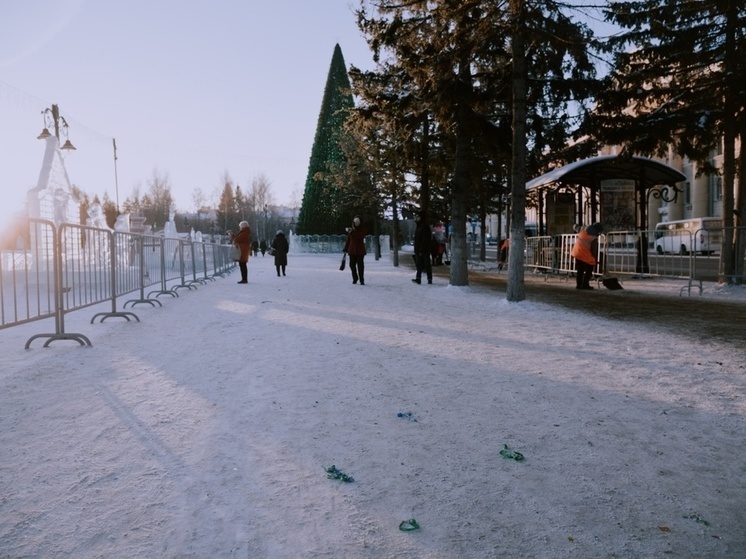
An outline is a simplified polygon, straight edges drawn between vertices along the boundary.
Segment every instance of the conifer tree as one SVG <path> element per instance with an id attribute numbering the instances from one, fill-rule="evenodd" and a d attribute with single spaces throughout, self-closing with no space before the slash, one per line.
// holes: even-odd
<path id="1" fill-rule="evenodd" d="M 240 220 L 237 213 L 237 207 L 232 180 L 226 175 L 224 178 L 224 185 L 220 195 L 219 205 L 216 209 L 216 217 L 217 227 L 225 231 L 231 230 L 238 233 L 238 224 Z"/>
<path id="2" fill-rule="evenodd" d="M 473 210 L 481 186 L 495 182 L 489 178 L 504 176 L 511 140 L 505 135 L 511 124 L 513 92 L 511 38 L 511 11 L 507 4 L 485 0 L 450 0 L 399 2 L 395 0 L 377 0 L 370 15 L 363 1 L 358 12 L 358 23 L 374 53 L 374 61 L 385 60 L 389 66 L 407 75 L 413 97 L 419 105 L 413 112 L 432 115 L 438 131 L 438 146 L 450 168 L 440 182 L 448 185 L 451 229 L 451 254 L 450 283 L 465 286 L 468 282 L 466 243 L 466 215 Z M 526 37 L 526 140 L 530 146 L 530 154 L 524 161 L 539 166 L 551 149 L 566 141 L 574 124 L 566 108 L 573 103 L 579 108 L 587 101 L 594 70 L 588 56 L 590 33 L 587 28 L 572 21 L 563 12 L 564 6 L 548 0 L 526 2 L 520 22 Z M 510 263 L 522 275 L 522 251 L 515 251 L 520 258 Z M 525 196 L 524 184 L 514 196 Z M 527 173 L 523 170 L 517 175 L 522 182 Z M 513 300 L 523 298 L 519 288 Z"/>
<path id="3" fill-rule="evenodd" d="M 746 51 L 746 5 L 736 0 L 642 0 L 611 3 L 607 18 L 625 30 L 609 40 L 609 47 L 615 54 L 615 66 L 599 102 L 597 117 L 592 120 L 592 128 L 604 143 L 622 145 L 629 154 L 663 155 L 672 144 L 677 152 L 697 162 L 704 172 L 718 172 L 711 166 L 711 157 L 719 142 L 723 141 L 723 220 L 727 231 L 733 231 L 734 216 L 746 213 L 746 178 L 743 165 L 736 165 L 736 146 L 740 141 L 742 157 L 746 131 L 746 88 L 746 66 L 743 55 Z M 743 277 L 744 234 L 734 246 L 732 236 L 726 235 L 722 247 L 724 279 Z M 738 208 L 735 204 L 734 186 L 737 171 L 739 175 Z"/>
<path id="4" fill-rule="evenodd" d="M 341 49 L 338 43 L 334 50 L 325 87 L 307 174 L 303 199 L 299 214 L 297 227 L 299 234 L 341 234 L 352 219 L 345 207 L 342 207 L 342 197 L 331 176 L 339 166 L 345 163 L 344 153 L 340 145 L 343 127 L 350 111 L 354 106 L 350 83 Z"/>
<path id="5" fill-rule="evenodd" d="M 412 202 L 419 203 L 420 210 L 430 215 L 430 197 L 426 169 L 416 168 L 419 160 L 421 167 L 426 167 L 422 153 L 426 148 L 414 139 L 422 128 L 429 125 L 427 119 L 417 113 L 417 106 L 411 106 L 407 83 L 401 81 L 404 75 L 390 67 L 384 72 L 362 72 L 354 67 L 349 71 L 357 103 L 345 126 L 346 136 L 343 145 L 348 161 L 348 177 L 342 177 L 348 187 L 357 185 L 356 198 L 368 201 L 367 205 L 374 206 L 370 198 L 375 197 L 375 206 L 392 216 L 394 249 L 393 256 L 394 265 L 398 267 L 399 227 L 399 210 Z M 412 176 L 418 176 L 421 184 L 419 197 L 413 196 L 410 185 Z"/>
<path id="6" fill-rule="evenodd" d="M 102 207 L 106 220 L 108 226 L 113 229 L 117 219 L 119 212 L 117 206 L 115 202 L 111 200 L 107 192 L 104 192 L 102 203 Z"/>

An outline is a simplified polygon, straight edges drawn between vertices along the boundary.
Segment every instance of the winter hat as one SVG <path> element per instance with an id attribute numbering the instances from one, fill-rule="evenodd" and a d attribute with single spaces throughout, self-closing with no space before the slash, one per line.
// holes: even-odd
<path id="1" fill-rule="evenodd" d="M 277 230 L 277 234 L 276 232 L 277 235 L 282 235 L 284 234 L 282 230 Z"/>
<path id="2" fill-rule="evenodd" d="M 603 226 L 600 222 L 596 222 L 586 228 L 587 233 L 591 235 L 596 236 L 600 235 L 604 231 Z"/>

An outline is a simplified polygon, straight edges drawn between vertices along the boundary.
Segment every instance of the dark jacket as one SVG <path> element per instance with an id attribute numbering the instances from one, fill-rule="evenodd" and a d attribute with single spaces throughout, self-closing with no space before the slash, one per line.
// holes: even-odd
<path id="1" fill-rule="evenodd" d="M 275 266 L 283 266 L 287 265 L 287 255 L 289 251 L 289 246 L 288 241 L 284 234 L 285 233 L 278 233 L 272 242 L 271 246 L 274 250 L 274 262 Z"/>
<path id="2" fill-rule="evenodd" d="M 343 251 L 352 256 L 363 256 L 367 254 L 364 239 L 366 234 L 362 225 L 357 227 L 352 227 L 348 234 Z"/>
<path id="3" fill-rule="evenodd" d="M 431 229 L 425 220 L 420 220 L 417 224 L 414 237 L 414 250 L 415 254 L 429 254 L 431 251 L 433 237 Z"/>

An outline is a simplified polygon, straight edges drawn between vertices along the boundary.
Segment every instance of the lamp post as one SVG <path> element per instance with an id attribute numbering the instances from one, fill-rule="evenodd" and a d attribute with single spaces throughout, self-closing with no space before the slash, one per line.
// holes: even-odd
<path id="1" fill-rule="evenodd" d="M 112 138 L 114 158 L 114 170 L 115 184 L 116 202 L 117 214 L 119 211 L 119 197 L 118 184 L 117 161 L 118 159 L 117 154 L 116 138 Z"/>
<path id="2" fill-rule="evenodd" d="M 36 139 L 45 139 L 52 136 L 49 130 L 50 126 L 54 128 L 54 136 L 57 138 L 59 146 L 60 134 L 60 122 L 66 139 L 65 143 L 59 149 L 66 151 L 74 151 L 76 149 L 70 141 L 68 135 L 68 124 L 64 117 L 60 115 L 58 105 L 52 104 L 51 108 L 46 108 L 41 111 L 44 126 L 42 131 Z"/>

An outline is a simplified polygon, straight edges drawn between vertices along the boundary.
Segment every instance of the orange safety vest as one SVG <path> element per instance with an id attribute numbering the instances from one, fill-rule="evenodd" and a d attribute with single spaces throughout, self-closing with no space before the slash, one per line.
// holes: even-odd
<path id="1" fill-rule="evenodd" d="M 592 244 L 596 237 L 588 233 L 584 227 L 578 234 L 577 239 L 572 249 L 571 254 L 572 257 L 587 264 L 596 266 L 597 261 L 595 256 L 591 250 Z"/>

